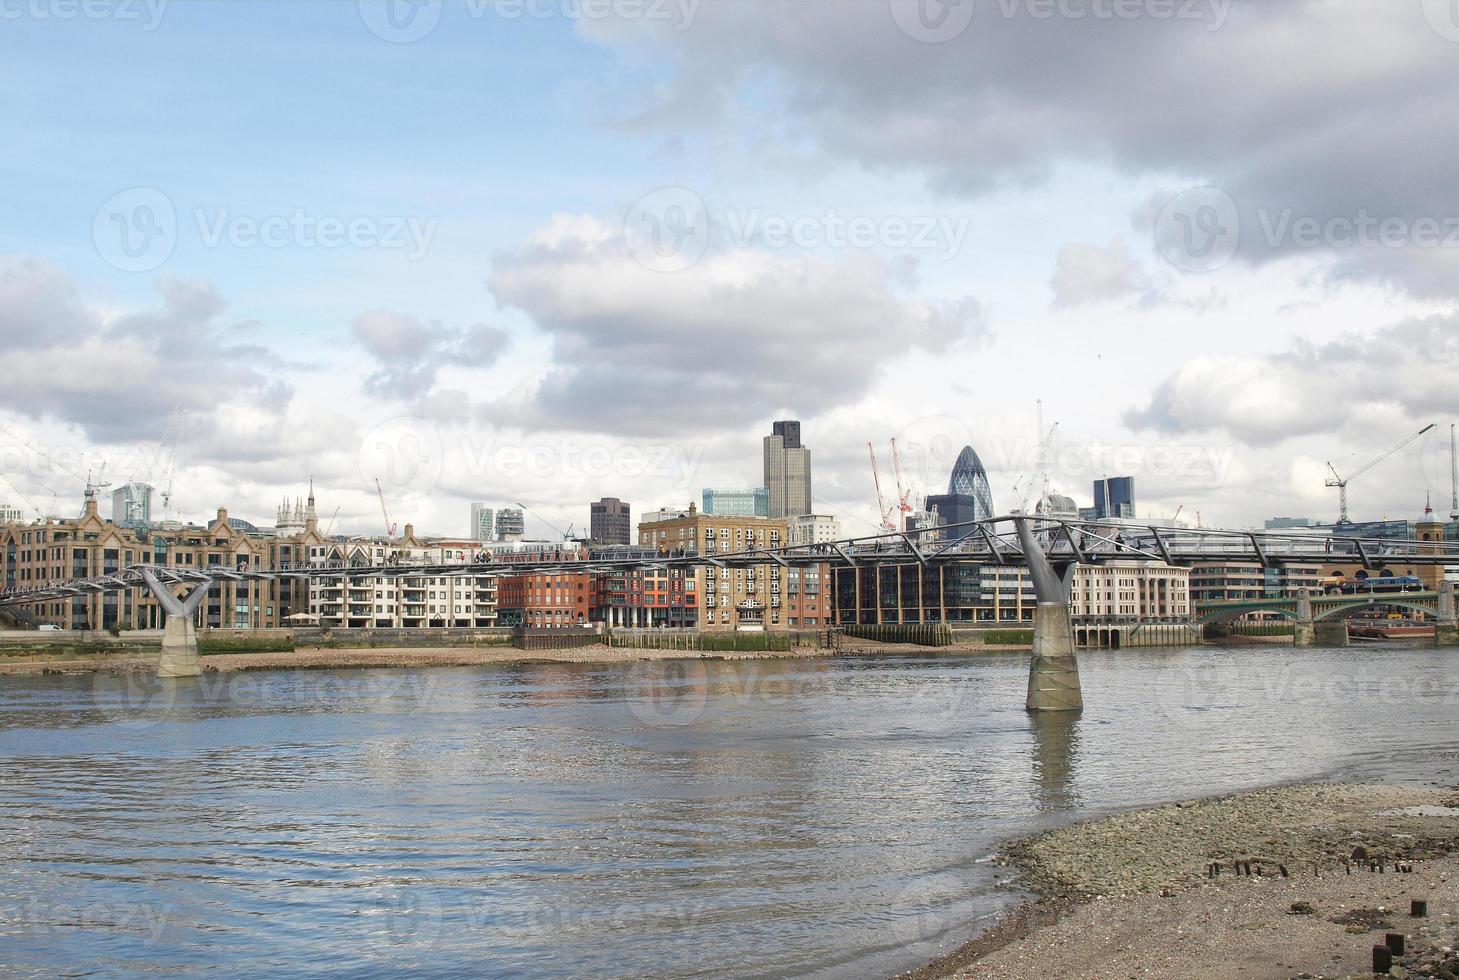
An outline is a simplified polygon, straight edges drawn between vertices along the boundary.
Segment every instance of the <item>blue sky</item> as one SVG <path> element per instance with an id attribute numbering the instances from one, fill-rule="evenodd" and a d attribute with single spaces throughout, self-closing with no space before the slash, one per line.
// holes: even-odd
<path id="1" fill-rule="evenodd" d="M 1258 217 L 1286 209 L 1319 219 L 1381 205 L 1402 216 L 1458 214 L 1439 145 L 1419 156 L 1396 151 L 1456 129 L 1426 92 L 1453 73 L 1459 47 L 1419 7 L 1214 4 L 1203 23 L 1136 18 L 1034 17 L 1017 4 L 978 2 L 966 33 L 930 44 L 905 30 L 910 0 L 683 2 L 655 20 L 632 0 L 604 0 L 607 17 L 572 17 L 569 5 L 537 3 L 546 16 L 512 16 L 514 0 L 420 6 L 436 26 L 413 43 L 392 43 L 371 30 L 404 1 L 94 3 L 99 16 L 61 17 L 70 0 L 3 0 L 0 4 L 0 261 L 0 344 L 57 382 L 15 386 L 0 408 L 6 430 L 84 461 L 133 456 L 160 438 L 173 403 L 196 417 L 186 516 L 198 519 L 220 504 L 264 520 L 314 472 L 349 530 L 373 528 L 371 433 L 414 419 L 442 446 L 429 482 L 398 486 L 396 509 L 432 531 L 461 533 L 468 499 L 536 501 L 533 509 L 564 527 L 598 494 L 618 494 L 642 509 L 688 502 L 701 486 L 755 482 L 759 435 L 782 414 L 803 418 L 817 461 L 817 504 L 860 531 L 875 521 L 864 443 L 951 428 L 980 449 L 1002 505 L 1030 460 L 1036 398 L 1060 428 L 1055 484 L 1081 500 L 1108 466 L 1128 466 L 1151 513 L 1199 510 L 1224 524 L 1331 509 L 1322 463 L 1378 451 L 1425 423 L 1459 415 L 1443 384 L 1453 345 L 1453 249 L 1252 246 Z M 1155 237 L 1171 209 L 1209 185 L 1238 207 L 1242 240 L 1232 261 L 1195 270 Z M 646 269 L 633 237 L 666 188 L 701 207 L 708 248 L 680 269 Z M 1425 493 L 1447 495 L 1441 444 L 1432 440 L 1396 461 L 1366 503 L 1372 516 L 1416 513 Z M 159 204 L 176 240 L 129 269 L 116 250 L 126 225 L 155 227 Z M 33 461 L 13 461 L 0 494 L 38 498 L 64 478 Z M 503 446 L 539 450 L 563 465 L 509 473 L 497 455 Z M 671 478 L 631 456 L 639 448 L 673 448 L 693 466 Z M 876 229 L 865 246 L 828 240 L 829 215 Z M 101 411 L 85 385 L 113 365 L 129 372 Z M 355 244 L 309 248 L 320 222 L 358 228 Z M 1406 189 L 1373 201 L 1374 176 L 1401 166 Z M 592 473 L 573 461 L 590 447 L 630 462 Z M 274 218 L 291 222 L 277 247 L 259 244 L 249 230 Z M 813 239 L 775 242 L 764 221 L 801 222 Z M 1220 462 L 1174 471 L 1160 459 L 1179 453 Z M 209 351 L 225 349 L 240 369 L 218 378 Z M 921 245 L 896 239 L 905 225 L 935 228 Z M 1375 131 L 1332 152 L 1332 133 Z M 1270 59 L 1300 28 L 1309 42 Z M 1415 384 L 1414 345 L 1429 349 Z"/>

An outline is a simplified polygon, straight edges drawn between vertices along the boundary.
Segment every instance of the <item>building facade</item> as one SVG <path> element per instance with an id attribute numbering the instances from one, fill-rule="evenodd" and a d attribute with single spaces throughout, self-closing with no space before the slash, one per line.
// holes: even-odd
<path id="1" fill-rule="evenodd" d="M 605 497 L 590 505 L 590 538 L 593 543 L 627 545 L 631 543 L 633 530 L 629 504 L 616 498 Z"/>
<path id="2" fill-rule="evenodd" d="M 473 540 L 484 543 L 495 540 L 495 511 L 483 502 L 473 502 L 470 507 L 470 516 L 469 533 Z"/>
<path id="3" fill-rule="evenodd" d="M 702 492 L 702 513 L 724 516 L 752 516 L 769 517 L 769 493 L 766 487 L 737 489 L 705 488 Z"/>
<path id="4" fill-rule="evenodd" d="M 743 568 L 719 568 L 707 564 L 694 569 L 692 586 L 686 579 L 685 590 L 698 596 L 699 629 L 709 632 L 754 631 L 817 628 L 828 624 L 831 613 L 827 571 L 822 563 L 795 568 L 768 562 Z M 702 514 L 693 504 L 683 515 L 639 525 L 639 545 L 656 549 L 662 555 L 699 555 L 705 557 L 784 547 L 788 542 L 788 526 L 784 519 Z"/>
<path id="5" fill-rule="evenodd" d="M 111 495 L 112 507 L 112 522 L 125 527 L 143 527 L 152 523 L 152 503 L 153 487 L 144 483 L 130 482 L 112 491 Z"/>
<path id="6" fill-rule="evenodd" d="M 522 541 L 525 535 L 525 525 L 524 512 L 519 508 L 501 508 L 496 511 L 495 520 L 495 537 L 497 541 L 509 542 Z"/>
<path id="7" fill-rule="evenodd" d="M 1193 565 L 1189 570 L 1189 585 L 1192 602 L 1197 603 L 1285 597 L 1305 591 L 1321 592 L 1322 566 L 1315 564 L 1286 564 L 1266 569 L 1257 561 L 1224 560 Z"/>
<path id="8" fill-rule="evenodd" d="M 788 543 L 792 546 L 802 546 L 827 543 L 839 540 L 841 536 L 840 521 L 834 516 L 809 514 L 788 518 Z"/>
<path id="9" fill-rule="evenodd" d="M 773 422 L 772 433 L 763 439 L 763 464 L 764 482 L 768 496 L 768 515 L 772 520 L 812 513 L 812 488 L 811 455 L 809 449 L 802 444 L 800 422 L 791 419 Z"/>
<path id="10" fill-rule="evenodd" d="M 1094 505 L 1094 519 L 1136 518 L 1134 477 L 1112 477 L 1093 481 Z"/>

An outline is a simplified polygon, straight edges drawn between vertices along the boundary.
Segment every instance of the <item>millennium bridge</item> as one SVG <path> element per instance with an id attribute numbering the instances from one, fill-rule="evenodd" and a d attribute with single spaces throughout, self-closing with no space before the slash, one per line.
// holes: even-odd
<path id="1" fill-rule="evenodd" d="M 1036 611 L 1026 706 L 1031 711 L 1079 711 L 1082 702 L 1069 601 L 1075 567 L 1137 560 L 1184 566 L 1223 561 L 1254 562 L 1267 569 L 1292 564 L 1358 564 L 1374 571 L 1388 564 L 1440 566 L 1459 563 L 1459 542 L 1392 540 L 1309 533 L 1174 528 L 1125 522 L 1071 520 L 1019 514 L 937 527 L 934 531 L 893 532 L 810 545 L 757 548 L 730 552 L 668 552 L 652 557 L 618 558 L 555 554 L 519 561 L 483 552 L 474 561 L 439 564 L 394 560 L 383 563 L 301 563 L 272 568 L 135 565 L 103 576 L 0 592 L 0 606 L 36 604 L 100 592 L 145 588 L 155 596 L 166 616 L 159 676 L 180 677 L 200 674 L 194 615 L 210 588 L 222 580 L 337 579 L 412 577 L 495 577 L 558 572 L 584 573 L 761 566 L 769 562 L 784 567 L 820 564 L 844 567 L 970 562 L 1027 568 L 1035 593 Z M 1437 592 L 1334 600 L 1310 597 L 1207 605 L 1198 609 L 1199 622 L 1215 622 L 1265 608 L 1296 619 L 1299 641 L 1314 624 L 1344 607 L 1378 602 L 1420 609 L 1436 618 L 1441 637 L 1459 638 L 1452 585 L 1444 582 Z"/>

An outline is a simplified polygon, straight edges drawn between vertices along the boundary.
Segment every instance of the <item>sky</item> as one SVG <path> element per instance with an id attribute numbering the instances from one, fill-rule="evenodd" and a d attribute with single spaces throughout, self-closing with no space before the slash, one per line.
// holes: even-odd
<path id="1" fill-rule="evenodd" d="M 1097 477 L 1134 475 L 1140 515 L 1246 527 L 1274 516 L 1337 517 L 1326 464 L 1347 476 L 1432 422 L 1437 428 L 1351 481 L 1355 520 L 1450 510 L 1449 426 L 1459 415 L 1459 181 L 1459 10 L 1450 0 L 573 0 L 0 0 L 0 498 L 32 515 L 78 511 L 84 482 L 149 481 L 172 490 L 164 516 L 205 521 L 219 508 L 264 526 L 314 479 L 322 522 L 336 533 L 379 533 L 389 518 L 422 534 L 466 535 L 470 501 L 527 506 L 533 536 L 586 527 L 589 500 L 617 495 L 639 511 L 697 501 L 701 488 L 761 483 L 761 439 L 774 419 L 799 418 L 813 455 L 814 504 L 851 534 L 873 533 L 880 518 L 866 444 L 874 444 L 888 498 L 896 494 L 890 441 L 896 438 L 908 495 L 942 492 L 962 444 L 979 451 L 1000 512 L 1028 505 L 1042 482 L 1088 506 Z"/>

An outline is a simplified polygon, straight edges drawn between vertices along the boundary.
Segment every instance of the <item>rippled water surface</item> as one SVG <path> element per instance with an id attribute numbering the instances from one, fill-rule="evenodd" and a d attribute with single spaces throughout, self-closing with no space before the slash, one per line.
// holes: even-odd
<path id="1" fill-rule="evenodd" d="M 1027 660 L 1020 656 L 259 673 L 168 682 L 82 677 L 0 678 L 0 974 L 352 973 L 496 976 L 743 976 L 888 974 L 921 964 L 1012 899 L 986 858 L 1004 838 L 1114 808 L 1318 776 L 1454 781 L 1459 761 L 1459 652 L 1365 647 L 1323 651 L 1275 647 L 1088 653 L 1082 663 L 1087 708 L 1079 718 L 1031 718 L 1022 709 Z"/>

